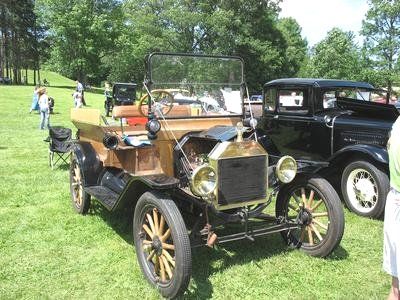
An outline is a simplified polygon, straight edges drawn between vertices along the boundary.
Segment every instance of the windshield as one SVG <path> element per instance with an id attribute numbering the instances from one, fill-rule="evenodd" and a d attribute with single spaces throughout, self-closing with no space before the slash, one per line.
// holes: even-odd
<path id="1" fill-rule="evenodd" d="M 175 118 L 188 117 L 207 117 L 241 115 L 243 111 L 243 102 L 241 88 L 243 81 L 243 65 L 242 60 L 236 57 L 194 56 L 173 54 L 157 53 L 151 55 L 148 62 L 148 74 L 151 85 L 152 94 L 158 94 L 160 97 L 155 97 L 155 101 L 163 105 L 163 112 L 166 118 L 171 117 Z M 156 114 L 160 114 L 161 110 L 156 108 L 158 103 L 152 103 L 152 109 Z"/>

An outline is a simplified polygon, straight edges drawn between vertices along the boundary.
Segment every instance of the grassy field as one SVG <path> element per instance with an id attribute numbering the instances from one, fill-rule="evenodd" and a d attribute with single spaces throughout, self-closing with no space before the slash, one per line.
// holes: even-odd
<path id="1" fill-rule="evenodd" d="M 131 233 L 132 217 L 123 213 L 112 215 L 95 202 L 87 216 L 80 216 L 74 212 L 70 203 L 68 166 L 51 170 L 48 165 L 48 144 L 43 141 L 48 132 L 39 130 L 39 116 L 35 113 L 29 114 L 33 87 L 0 86 L 0 246 L 0 299 L 138 299 L 160 299 L 158 293 L 147 284 L 141 273 L 136 258 Z M 385 299 L 388 291 L 390 279 L 381 269 L 382 245 L 382 221 L 363 219 L 345 210 L 346 224 L 345 232 L 341 245 L 330 257 L 323 259 L 309 257 L 299 251 L 287 249 L 279 235 L 274 235 L 251 242 L 233 242 L 214 249 L 201 248 L 193 250 L 193 273 L 188 292 L 184 296 L 188 299 L 345 299 Z M 41 74 L 51 83 L 47 93 L 55 99 L 55 114 L 51 116 L 51 124 L 73 127 L 69 120 L 69 109 L 74 105 L 71 96 L 75 83 L 51 72 Z M 101 108 L 103 104 L 103 95 L 87 92 L 86 101 L 89 106 Z"/>

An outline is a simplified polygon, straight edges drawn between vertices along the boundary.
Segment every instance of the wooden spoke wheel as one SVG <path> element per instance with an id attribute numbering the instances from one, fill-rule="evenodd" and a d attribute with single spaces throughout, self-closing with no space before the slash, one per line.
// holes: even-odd
<path id="1" fill-rule="evenodd" d="M 135 209 L 133 229 L 136 252 L 137 257 L 142 270 L 147 280 L 159 290 L 164 297 L 173 298 L 183 293 L 186 289 L 190 280 L 191 270 L 191 250 L 190 243 L 185 224 L 178 209 L 173 201 L 156 193 L 146 192 L 139 199 Z"/>
<path id="2" fill-rule="evenodd" d="M 339 198 L 336 192 L 330 184 L 324 179 L 315 177 L 308 180 L 304 178 L 296 179 L 291 183 L 282 188 L 278 196 L 276 207 L 276 214 L 288 222 L 299 224 L 299 228 L 282 232 L 282 236 L 289 245 L 300 248 L 307 253 L 313 256 L 325 257 L 331 253 L 340 242 L 344 231 L 344 215 L 342 206 Z"/>
<path id="3" fill-rule="evenodd" d="M 77 212 L 81 214 L 85 214 L 88 212 L 90 205 L 90 195 L 84 191 L 83 186 L 84 186 L 83 181 L 83 177 L 81 167 L 76 157 L 73 154 L 72 157 L 70 167 L 70 189 L 72 204 L 74 208 Z"/>
<path id="4" fill-rule="evenodd" d="M 164 114 L 162 115 L 167 115 L 171 110 L 173 106 L 173 103 L 174 99 L 173 95 L 168 92 L 164 90 L 154 90 L 150 92 L 154 101 L 151 105 L 152 107 L 152 111 L 154 111 L 157 116 L 160 116 L 160 113 Z M 149 96 L 150 95 L 146 94 L 141 97 L 141 98 L 139 102 L 138 109 L 141 115 L 147 117 L 148 114 Z"/>

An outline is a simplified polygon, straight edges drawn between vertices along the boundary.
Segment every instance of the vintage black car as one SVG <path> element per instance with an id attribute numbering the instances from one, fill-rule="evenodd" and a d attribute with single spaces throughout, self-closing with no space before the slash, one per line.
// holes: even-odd
<path id="1" fill-rule="evenodd" d="M 127 105 L 133 105 L 136 99 L 136 91 L 137 83 L 114 83 L 112 91 L 112 97 L 109 93 L 105 93 L 105 98 L 106 96 L 104 107 L 106 116 L 109 116 L 114 106 Z"/>
<path id="2" fill-rule="evenodd" d="M 378 218 L 384 211 L 386 195 L 389 189 L 388 168 L 388 157 L 386 146 L 389 132 L 393 123 L 399 115 L 397 109 L 392 105 L 377 102 L 388 101 L 384 91 L 375 89 L 371 84 L 361 82 L 321 79 L 279 79 L 264 84 L 264 100 L 263 113 L 259 127 L 259 134 L 269 149 L 274 149 L 268 153 L 277 157 L 284 155 L 291 155 L 298 160 L 299 165 L 313 165 L 317 173 L 331 181 L 342 193 L 343 198 L 349 209 L 362 216 Z"/>
<path id="3" fill-rule="evenodd" d="M 280 233 L 287 244 L 302 250 L 310 255 L 323 257 L 329 255 L 341 241 L 344 228 L 343 210 L 339 197 L 328 181 L 315 174 L 315 167 L 297 168 L 297 162 L 291 156 L 284 156 L 275 161 L 271 160 L 266 149 L 260 144 L 254 131 L 255 119 L 245 120 L 244 115 L 244 90 L 243 61 L 238 57 L 194 55 L 163 53 L 153 53 L 147 57 L 147 71 L 144 88 L 147 92 L 136 105 L 116 106 L 113 110 L 113 118 L 121 120 L 120 124 L 110 122 L 95 109 L 73 109 L 71 115 L 72 121 L 79 131 L 79 139 L 75 143 L 70 166 L 70 185 L 72 205 L 78 213 L 85 214 L 89 210 L 91 198 L 95 199 L 111 212 L 126 208 L 133 210 L 133 234 L 137 259 L 145 277 L 165 297 L 172 298 L 183 293 L 187 287 L 191 276 L 192 247 L 207 246 L 244 239 L 253 242 L 255 238 L 274 233 Z M 192 103 L 177 103 L 169 91 L 173 89 L 186 89 L 192 85 L 196 98 L 207 91 L 212 95 L 223 89 L 225 102 L 218 111 L 204 109 Z M 127 125 L 123 121 L 124 117 L 133 119 Z M 275 209 L 265 209 L 274 203 Z M 146 116 L 145 125 L 140 121 Z"/>

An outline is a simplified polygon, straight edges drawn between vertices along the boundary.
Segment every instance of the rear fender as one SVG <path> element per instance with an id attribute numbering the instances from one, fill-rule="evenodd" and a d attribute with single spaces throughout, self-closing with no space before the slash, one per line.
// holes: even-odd
<path id="1" fill-rule="evenodd" d="M 87 142 L 78 141 L 74 145 L 73 150 L 73 154 L 78 161 L 83 174 L 83 182 L 84 186 L 96 185 L 98 181 L 101 172 L 103 168 L 102 164 L 96 152 L 91 144 Z"/>

